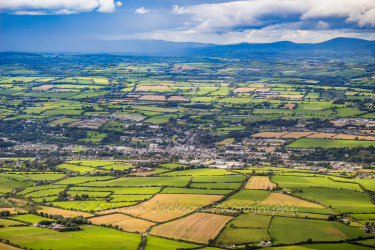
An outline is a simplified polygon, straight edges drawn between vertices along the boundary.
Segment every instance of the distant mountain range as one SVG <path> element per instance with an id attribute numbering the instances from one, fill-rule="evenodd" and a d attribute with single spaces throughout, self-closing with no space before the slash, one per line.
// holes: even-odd
<path id="1" fill-rule="evenodd" d="M 47 53 L 89 54 L 102 53 L 122 55 L 147 56 L 199 56 L 241 58 L 253 58 L 296 57 L 332 55 L 330 54 L 345 56 L 368 55 L 374 55 L 375 51 L 375 41 L 369 41 L 351 38 L 336 38 L 325 42 L 313 44 L 307 43 L 296 43 L 285 41 L 270 43 L 244 43 L 228 45 L 222 45 L 195 43 L 181 43 L 156 40 L 118 40 L 114 41 L 100 40 L 87 40 L 79 42 L 62 42 L 50 43 L 46 41 L 40 41 L 40 43 L 30 43 L 29 47 L 22 47 L 16 43 L 8 44 L 2 44 L 1 51 L 6 52 L 24 52 Z"/>

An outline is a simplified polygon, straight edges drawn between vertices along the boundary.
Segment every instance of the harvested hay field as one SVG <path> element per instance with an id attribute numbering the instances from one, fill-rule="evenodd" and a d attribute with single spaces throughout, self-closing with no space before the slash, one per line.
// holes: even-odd
<path id="1" fill-rule="evenodd" d="M 338 134 L 330 133 L 315 133 L 306 137 L 308 138 L 312 138 L 325 139 L 329 139 L 337 135 Z"/>
<path id="2" fill-rule="evenodd" d="M 103 216 L 95 217 L 88 220 L 90 221 L 94 224 L 101 225 L 99 224 L 104 224 L 106 225 L 111 224 L 114 226 L 118 226 L 124 230 L 130 232 L 145 232 L 147 229 L 156 224 L 151 222 L 126 215 L 117 213 L 113 214 Z"/>
<path id="3" fill-rule="evenodd" d="M 357 138 L 359 139 L 357 140 L 374 141 L 375 139 L 375 137 L 373 136 L 361 136 L 353 135 L 343 134 L 339 134 L 335 136 L 330 139 L 336 139 L 351 140 L 355 140 Z"/>
<path id="4" fill-rule="evenodd" d="M 54 87 L 54 85 L 40 85 L 42 86 L 34 87 L 33 86 L 32 90 L 48 90 Z"/>
<path id="5" fill-rule="evenodd" d="M 276 184 L 275 184 L 270 181 L 268 176 L 252 176 L 248 182 L 246 184 L 245 188 L 248 189 L 260 189 L 267 190 L 268 187 L 270 191 L 271 190 L 275 187 L 276 187 Z"/>
<path id="6" fill-rule="evenodd" d="M 256 92 L 262 92 L 263 93 L 270 92 L 271 88 L 259 88 L 254 91 Z"/>
<path id="7" fill-rule="evenodd" d="M 158 90 L 162 90 L 166 89 L 169 90 L 171 89 L 167 86 L 161 85 L 157 86 L 143 86 L 137 87 L 135 91 L 146 91 L 155 90 L 153 89 Z"/>
<path id="8" fill-rule="evenodd" d="M 284 104 L 284 106 L 280 108 L 285 109 L 293 110 L 296 106 L 296 104 Z"/>
<path id="9" fill-rule="evenodd" d="M 140 97 L 139 96 L 138 100 L 147 101 L 166 101 L 166 100 L 165 96 L 161 95 L 144 95 Z"/>
<path id="10" fill-rule="evenodd" d="M 171 238 L 179 239 L 197 242 L 204 243 L 208 243 L 209 240 L 215 238 L 226 224 L 226 223 L 232 219 L 232 217 L 210 214 L 196 213 L 187 217 L 158 226 L 154 227 L 151 231 L 151 234 L 159 235 Z"/>
<path id="11" fill-rule="evenodd" d="M 42 210 L 38 210 L 38 212 L 42 212 L 54 215 L 60 215 L 64 217 L 75 217 L 77 216 L 90 217 L 93 215 L 85 212 L 71 211 L 57 208 L 47 207 L 41 207 L 43 208 Z"/>
<path id="12" fill-rule="evenodd" d="M 342 238 L 346 238 L 346 235 L 341 232 L 338 228 L 334 227 L 328 227 L 324 229 L 329 233 L 329 234 L 334 236 L 337 237 Z"/>
<path id="13" fill-rule="evenodd" d="M 0 208 L 0 212 L 7 211 L 8 211 L 12 214 L 16 214 L 19 210 L 15 211 L 14 208 Z"/>
<path id="14" fill-rule="evenodd" d="M 292 99 L 300 99 L 304 97 L 304 95 L 279 95 L 279 97 L 287 98 Z"/>
<path id="15" fill-rule="evenodd" d="M 244 87 L 242 88 L 238 88 L 233 90 L 233 93 L 245 93 L 254 91 L 256 88 L 248 88 Z"/>
<path id="16" fill-rule="evenodd" d="M 0 249 L 5 250 L 20 250 L 21 248 L 16 247 L 0 242 Z"/>
<path id="17" fill-rule="evenodd" d="M 252 137 L 269 138 L 279 138 L 288 133 L 289 132 L 263 132 L 259 133 L 252 135 Z"/>
<path id="18" fill-rule="evenodd" d="M 167 101 L 188 101 L 186 102 L 190 101 L 190 100 L 184 97 L 180 96 L 172 96 L 168 98 Z"/>
<path id="19" fill-rule="evenodd" d="M 302 200 L 301 200 L 297 198 L 279 193 L 272 193 L 271 195 L 266 198 L 266 199 L 259 203 L 257 204 L 260 205 L 280 206 L 282 206 L 280 205 L 291 207 L 297 207 L 295 206 L 302 207 L 320 208 L 324 208 L 321 205 Z"/>
<path id="20" fill-rule="evenodd" d="M 303 137 L 305 137 L 312 134 L 312 132 L 292 132 L 288 133 L 280 137 L 281 138 L 290 138 L 297 139 Z"/>
<path id="21" fill-rule="evenodd" d="M 144 218 L 151 221 L 160 222 L 168 221 L 182 216 L 186 214 L 194 211 L 201 207 L 206 206 L 219 200 L 224 196 L 218 195 L 208 195 L 186 194 L 158 194 L 151 199 L 138 205 L 126 208 L 123 208 L 124 212 L 140 218 Z"/>

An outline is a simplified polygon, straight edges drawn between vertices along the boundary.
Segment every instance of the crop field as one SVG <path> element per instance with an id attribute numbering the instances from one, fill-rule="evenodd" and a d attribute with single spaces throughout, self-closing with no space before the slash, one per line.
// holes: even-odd
<path id="1" fill-rule="evenodd" d="M 269 177 L 252 176 L 246 184 L 245 187 L 247 189 L 258 189 L 271 190 L 276 187 L 276 184 L 270 182 Z"/>
<path id="2" fill-rule="evenodd" d="M 226 182 L 227 183 L 238 182 L 242 182 L 245 178 L 245 176 L 241 175 L 228 175 L 224 176 L 194 176 L 193 178 L 193 182 L 205 183 L 210 182 L 210 183 L 217 182 L 222 183 Z M 229 173 L 231 172 L 226 172 Z"/>
<path id="3" fill-rule="evenodd" d="M 295 243 L 305 241 L 309 238 L 313 240 L 328 241 L 337 241 L 343 239 L 351 239 L 356 238 L 359 236 L 365 236 L 365 234 L 357 229 L 349 227 L 337 222 L 324 221 L 318 220 L 312 220 L 282 217 L 273 217 L 269 230 L 269 232 L 275 244 L 280 243 Z"/>
<path id="4" fill-rule="evenodd" d="M 47 218 L 39 216 L 38 216 L 31 214 L 26 214 L 24 215 L 12 215 L 11 218 L 21 221 L 25 222 L 34 223 L 32 224 L 37 223 L 43 220 L 51 221 L 55 221 L 54 220 Z"/>
<path id="5" fill-rule="evenodd" d="M 35 181 L 44 180 L 48 180 L 55 181 L 55 180 L 63 178 L 66 175 L 64 174 L 28 174 L 30 175 L 26 175 L 32 180 Z"/>
<path id="6" fill-rule="evenodd" d="M 207 214 L 200 213 L 196 213 L 187 217 L 160 225 L 161 226 L 156 226 L 151 230 L 150 234 L 158 235 L 170 238 L 180 239 L 197 242 L 204 243 L 208 243 L 209 239 L 214 239 L 216 236 L 229 220 L 231 220 L 231 217 L 219 215 Z"/>
<path id="7" fill-rule="evenodd" d="M 189 213 L 193 212 L 202 207 L 210 204 L 221 199 L 223 197 L 219 195 L 209 195 L 187 194 L 158 194 L 151 199 L 139 205 L 130 208 L 126 210 L 128 214 L 141 218 L 157 222 L 162 222 L 177 218 Z"/>
<path id="8" fill-rule="evenodd" d="M 100 216 L 89 219 L 90 222 L 97 225 L 104 224 L 106 225 L 111 224 L 115 226 L 117 225 L 125 231 L 132 232 L 144 232 L 150 227 L 156 224 L 154 223 L 126 215 L 117 213 L 113 214 L 101 216 Z"/>

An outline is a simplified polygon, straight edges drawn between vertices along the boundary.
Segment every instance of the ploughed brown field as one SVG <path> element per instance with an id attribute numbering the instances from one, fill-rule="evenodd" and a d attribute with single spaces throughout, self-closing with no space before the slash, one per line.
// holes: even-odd
<path id="1" fill-rule="evenodd" d="M 215 238 L 221 230 L 232 217 L 220 215 L 201 213 L 196 213 L 187 217 L 160 225 L 153 228 L 150 233 L 153 234 L 171 238 L 191 241 L 203 243 L 208 243 L 209 240 Z"/>
<path id="2" fill-rule="evenodd" d="M 180 96 L 172 96 L 168 98 L 167 101 L 190 101 L 190 100 L 184 97 Z"/>

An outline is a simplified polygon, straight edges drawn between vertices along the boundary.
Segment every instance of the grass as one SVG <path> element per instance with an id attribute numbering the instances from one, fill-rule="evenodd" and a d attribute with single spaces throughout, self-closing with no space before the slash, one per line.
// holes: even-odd
<path id="1" fill-rule="evenodd" d="M 99 181 L 103 181 L 108 180 L 114 178 L 111 176 L 79 176 L 77 177 L 70 177 L 65 179 L 58 182 L 56 183 L 59 184 L 75 184 L 89 182 Z"/>
<path id="2" fill-rule="evenodd" d="M 16 188 L 25 187 L 30 186 L 35 184 L 34 182 L 28 181 L 19 181 L 8 179 L 9 178 L 0 177 L 0 194 L 4 194 L 10 192 Z"/>
<path id="3" fill-rule="evenodd" d="M 282 243 L 289 244 L 305 241 L 309 238 L 316 241 L 338 241 L 347 238 L 349 239 L 356 238 L 359 236 L 365 236 L 366 234 L 354 228 L 349 227 L 337 222 L 331 221 L 327 221 L 307 219 L 303 219 L 283 217 L 273 217 L 269 230 L 272 239 L 274 244 Z"/>
<path id="4" fill-rule="evenodd" d="M 333 208 L 342 212 L 347 212 L 364 213 L 362 212 L 371 213 L 375 213 L 375 205 L 371 201 L 370 197 L 365 193 L 351 191 L 347 190 L 343 190 L 326 188 L 303 188 L 303 193 L 297 195 L 307 199 L 313 200 L 327 206 L 332 206 Z"/>
<path id="5" fill-rule="evenodd" d="M 68 124 L 74 122 L 79 121 L 79 119 L 67 118 L 60 118 L 62 119 L 58 119 L 53 121 L 47 124 L 52 125 L 59 125 Z"/>
<path id="6" fill-rule="evenodd" d="M 80 166 L 69 164 L 60 164 L 56 166 L 56 168 L 60 168 L 65 169 L 69 171 L 79 172 L 81 173 L 86 172 L 90 172 L 94 170 L 93 168 L 84 166 Z"/>
<path id="7" fill-rule="evenodd" d="M 224 176 L 194 176 L 193 181 L 194 182 L 242 182 L 245 178 L 245 176 L 241 175 L 228 175 Z M 231 172 L 226 172 L 229 173 Z"/>
<path id="8" fill-rule="evenodd" d="M 3 240 L 7 240 L 24 248 L 35 249 L 50 249 L 57 246 L 63 246 L 64 250 L 87 249 L 99 250 L 104 248 L 113 249 L 137 249 L 139 243 L 142 237 L 138 234 L 121 232 L 113 229 L 103 227 L 91 226 L 85 226 L 82 231 L 79 231 L 62 233 L 51 230 L 33 227 L 22 227 L 4 228 L 0 229 L 0 233 Z"/>
<path id="9" fill-rule="evenodd" d="M 191 183 L 190 187 L 193 188 L 213 189 L 236 189 L 240 187 L 241 185 L 241 183 Z"/>
<path id="10" fill-rule="evenodd" d="M 240 190 L 240 191 L 231 196 L 226 200 L 223 203 L 224 206 L 230 208 L 236 207 L 251 206 L 258 202 L 263 200 L 269 196 L 270 192 L 269 191 L 253 190 Z"/>
<path id="11" fill-rule="evenodd" d="M 13 218 L 22 221 L 32 223 L 34 224 L 39 222 L 43 220 L 51 221 L 55 221 L 54 220 L 47 218 L 39 216 L 38 216 L 31 214 L 27 214 L 23 215 L 13 215 L 9 218 Z"/>
<path id="12" fill-rule="evenodd" d="M 234 173 L 226 171 L 227 170 L 221 169 L 201 168 L 197 169 L 193 169 L 183 170 L 165 173 L 160 176 L 203 176 L 222 175 L 234 175 Z M 205 178 L 200 178 L 203 179 Z"/>
<path id="13" fill-rule="evenodd" d="M 303 138 L 301 138 L 287 145 L 287 147 L 298 148 L 319 148 L 317 147 L 324 148 L 346 148 L 364 146 L 375 146 L 375 141 L 352 140 L 341 140 L 325 139 Z"/>
<path id="14" fill-rule="evenodd" d="M 29 178 L 35 181 L 44 180 L 54 181 L 58 179 L 62 178 L 66 175 L 64 174 L 31 174 L 27 175 Z"/>
<path id="15" fill-rule="evenodd" d="M 185 186 L 188 182 L 190 178 L 191 177 L 124 177 L 126 178 L 121 178 L 107 181 L 97 182 L 92 182 L 87 184 L 83 184 L 83 186 L 123 186 L 121 187 L 132 186 L 144 187 L 151 186 L 162 186 L 181 187 Z"/>
<path id="16" fill-rule="evenodd" d="M 65 188 L 61 188 L 57 189 L 49 189 L 38 191 L 32 192 L 25 195 L 25 197 L 35 197 L 33 198 L 43 197 L 47 196 L 58 195 L 58 193 L 65 190 Z"/>
<path id="17" fill-rule="evenodd" d="M 187 243 L 169 240 L 166 239 L 149 236 L 147 238 L 147 244 L 145 250 L 173 250 L 187 248 L 191 248 L 198 247 L 198 245 L 195 245 Z"/>
<path id="18" fill-rule="evenodd" d="M 275 183 L 276 183 L 281 187 L 286 188 L 289 190 L 294 189 L 292 188 L 298 189 L 306 187 L 323 187 L 339 189 L 345 189 L 349 190 L 360 191 L 362 192 L 362 189 L 357 184 L 353 183 L 349 183 L 333 181 L 325 177 L 313 177 L 291 176 L 286 176 L 274 175 L 276 176 L 272 176 L 271 180 Z"/>
<path id="19" fill-rule="evenodd" d="M 202 189 L 184 188 L 180 188 L 166 187 L 168 188 L 164 188 L 161 193 L 164 194 L 204 194 L 223 195 L 227 194 L 231 192 L 231 190 L 222 190 Z"/>
<path id="20" fill-rule="evenodd" d="M 240 244 L 247 243 L 258 243 L 262 241 L 266 241 L 270 239 L 269 238 L 265 229 L 260 229 L 240 228 L 225 228 L 220 234 L 218 238 L 215 241 L 215 243 L 220 245 L 223 246 Z"/>

